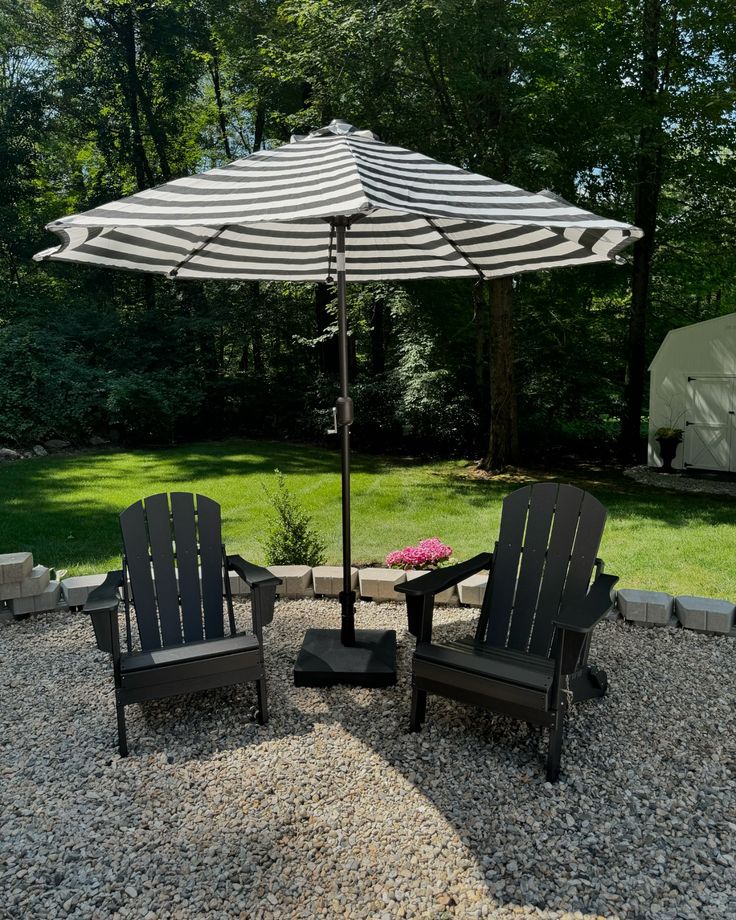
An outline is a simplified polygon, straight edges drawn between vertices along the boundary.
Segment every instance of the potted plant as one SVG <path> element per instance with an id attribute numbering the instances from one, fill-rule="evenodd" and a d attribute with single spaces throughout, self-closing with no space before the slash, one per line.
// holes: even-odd
<path id="1" fill-rule="evenodd" d="M 655 432 L 655 438 L 659 445 L 662 462 L 662 472 L 667 473 L 673 473 L 672 462 L 676 455 L 678 446 L 682 441 L 683 429 L 668 427 L 660 427 Z"/>

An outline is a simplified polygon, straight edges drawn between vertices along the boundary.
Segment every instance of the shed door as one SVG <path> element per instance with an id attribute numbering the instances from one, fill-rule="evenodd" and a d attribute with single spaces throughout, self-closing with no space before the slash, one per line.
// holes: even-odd
<path id="1" fill-rule="evenodd" d="M 733 377 L 689 377 L 688 382 L 688 406 L 684 439 L 685 464 L 696 468 L 723 471 L 736 470 L 736 438 L 734 431 L 736 389 Z"/>

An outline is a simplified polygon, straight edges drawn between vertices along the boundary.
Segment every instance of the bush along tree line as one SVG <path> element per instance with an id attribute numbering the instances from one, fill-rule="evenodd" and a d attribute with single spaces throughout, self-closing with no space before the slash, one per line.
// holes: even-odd
<path id="1" fill-rule="evenodd" d="M 56 435 L 79 441 L 94 435 L 144 443 L 240 434 L 321 439 L 330 420 L 337 368 L 334 291 L 330 286 L 256 282 L 187 283 L 74 265 L 36 265 L 30 255 L 53 242 L 42 226 L 51 219 L 280 143 L 340 116 L 384 139 L 534 191 L 547 188 L 589 209 L 633 221 L 647 232 L 620 266 L 591 266 L 497 280 L 350 286 L 355 410 L 354 443 L 363 449 L 472 454 L 491 470 L 555 446 L 637 453 L 645 397 L 647 361 L 668 329 L 735 309 L 734 260 L 736 178 L 733 68 L 736 52 L 731 3 L 621 0 L 610 4 L 479 0 L 0 0 L 0 444 L 25 445 Z"/>

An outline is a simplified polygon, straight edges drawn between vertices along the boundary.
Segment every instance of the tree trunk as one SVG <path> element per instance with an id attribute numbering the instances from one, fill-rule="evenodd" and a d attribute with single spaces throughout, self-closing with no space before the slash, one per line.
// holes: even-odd
<path id="1" fill-rule="evenodd" d="M 318 337 L 324 336 L 327 328 L 331 325 L 332 318 L 327 308 L 329 303 L 334 300 L 334 290 L 322 282 L 315 284 L 314 297 L 315 317 Z M 319 353 L 320 369 L 322 373 L 336 376 L 339 372 L 339 342 L 336 334 L 319 342 Z"/>
<path id="2" fill-rule="evenodd" d="M 488 329 L 487 282 L 480 281 L 473 284 L 473 322 L 475 330 L 475 345 L 474 364 L 475 386 L 475 403 L 478 421 L 474 441 L 482 452 L 485 448 L 485 440 L 488 436 L 491 421 L 490 412 L 490 397 L 489 376 L 490 372 L 488 350 Z"/>
<path id="3" fill-rule="evenodd" d="M 257 106 L 254 127 L 253 152 L 260 150 L 263 146 L 265 130 L 266 114 L 265 102 L 259 99 Z"/>
<path id="4" fill-rule="evenodd" d="M 513 345 L 512 326 L 513 282 L 510 276 L 491 280 L 490 289 L 490 387 L 491 399 L 489 443 L 487 453 L 481 463 L 481 468 L 490 471 L 499 471 L 518 460 L 518 443 L 517 412 L 513 368 Z"/>
<path id="5" fill-rule="evenodd" d="M 644 0 L 643 53 L 641 76 L 641 94 L 644 105 L 646 121 L 640 129 L 637 154 L 634 222 L 644 233 L 644 237 L 635 243 L 633 253 L 632 297 L 630 302 L 624 412 L 622 416 L 621 439 L 622 454 L 628 460 L 638 459 L 640 448 L 640 429 L 645 385 L 646 363 L 646 328 L 652 263 L 662 175 L 662 115 L 658 107 L 660 88 L 659 51 L 662 7 L 661 0 Z"/>
<path id="6" fill-rule="evenodd" d="M 232 159 L 231 149 L 227 132 L 227 126 L 222 99 L 218 54 L 214 49 L 209 67 L 212 81 L 216 105 L 219 129 L 224 151 L 228 160 Z"/>
<path id="7" fill-rule="evenodd" d="M 123 25 L 119 32 L 122 38 L 126 72 L 126 77 L 123 90 L 127 102 L 132 138 L 132 158 L 136 181 L 139 191 L 154 185 L 153 173 L 147 158 L 142 138 L 138 108 L 137 86 L 138 82 L 135 31 L 132 9 L 128 7 L 125 14 Z"/>
<path id="8" fill-rule="evenodd" d="M 160 175 L 164 182 L 168 182 L 173 176 L 168 158 L 166 133 L 159 122 L 150 97 L 140 81 L 136 68 L 135 73 L 136 91 L 145 115 L 149 131 L 159 162 Z"/>
<path id="9" fill-rule="evenodd" d="M 382 374 L 386 369 L 385 351 L 386 324 L 385 322 L 386 306 L 383 294 L 379 293 L 374 295 L 372 303 L 371 342 L 371 370 L 374 375 Z"/>

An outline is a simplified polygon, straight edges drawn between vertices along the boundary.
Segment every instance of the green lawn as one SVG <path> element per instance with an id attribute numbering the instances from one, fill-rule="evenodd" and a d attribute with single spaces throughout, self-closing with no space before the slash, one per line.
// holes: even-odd
<path id="1" fill-rule="evenodd" d="M 163 490 L 196 490 L 215 498 L 223 507 L 225 537 L 229 550 L 262 562 L 261 540 L 268 508 L 262 485 L 273 486 L 273 468 L 282 469 L 290 486 L 314 516 L 315 523 L 327 541 L 329 562 L 339 562 L 340 518 L 338 460 L 337 451 L 287 444 L 237 440 L 165 449 L 52 456 L 0 465 L 0 552 L 31 550 L 38 562 L 70 569 L 71 573 L 99 572 L 118 564 L 119 544 L 117 513 L 137 498 Z M 621 585 L 736 599 L 736 501 L 716 496 L 709 498 L 641 487 L 613 472 L 559 473 L 529 470 L 528 479 L 561 478 L 593 491 L 609 509 L 609 521 L 602 550 L 609 571 L 621 575 Z M 387 552 L 434 534 L 453 546 L 458 559 L 492 547 L 497 531 L 501 498 L 525 477 L 519 476 L 490 481 L 471 477 L 465 464 L 457 462 L 423 463 L 358 455 L 354 459 L 353 492 L 354 560 L 360 563 L 381 561 Z"/>

